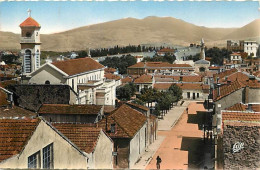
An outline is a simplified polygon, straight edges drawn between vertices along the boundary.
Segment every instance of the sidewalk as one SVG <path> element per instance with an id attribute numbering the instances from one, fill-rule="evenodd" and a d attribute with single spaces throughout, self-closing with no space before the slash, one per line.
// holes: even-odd
<path id="1" fill-rule="evenodd" d="M 191 101 L 185 101 L 181 107 L 178 103 L 178 105 L 173 107 L 164 117 L 164 119 L 162 119 L 158 120 L 158 133 L 156 141 L 147 148 L 145 152 L 140 158 L 137 162 L 131 169 L 145 169 L 152 159 L 154 155 L 159 148 L 161 144 L 164 140 L 166 136 L 162 134 L 160 134 L 160 131 L 170 131 L 175 124 L 176 124 L 183 113 L 186 109 L 190 102 Z"/>
<path id="2" fill-rule="evenodd" d="M 165 115 L 163 119 L 159 119 L 158 122 L 158 130 L 161 131 L 170 131 L 172 128 L 177 122 L 181 116 L 182 114 L 186 109 L 190 102 L 191 101 L 185 101 L 181 107 L 179 104 L 176 106 L 175 106 Z"/>

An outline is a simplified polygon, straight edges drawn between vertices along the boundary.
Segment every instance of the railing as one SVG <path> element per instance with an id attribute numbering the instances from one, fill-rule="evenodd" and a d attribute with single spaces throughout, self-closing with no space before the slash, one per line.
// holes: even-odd
<path id="1" fill-rule="evenodd" d="M 21 37 L 21 38 L 20 42 L 23 43 L 35 43 L 36 42 L 34 38 L 28 37 Z"/>

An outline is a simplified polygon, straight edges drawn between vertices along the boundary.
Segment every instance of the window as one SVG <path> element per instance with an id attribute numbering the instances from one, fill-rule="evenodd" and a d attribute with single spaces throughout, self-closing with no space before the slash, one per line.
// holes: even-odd
<path id="1" fill-rule="evenodd" d="M 72 88 L 74 91 L 74 79 L 72 79 Z"/>
<path id="2" fill-rule="evenodd" d="M 111 133 L 115 133 L 115 124 L 111 124 Z"/>
<path id="3" fill-rule="evenodd" d="M 47 80 L 46 79 L 45 84 L 50 84 L 50 82 L 51 81 Z"/>
<path id="4" fill-rule="evenodd" d="M 187 92 L 187 98 L 190 98 L 190 92 Z"/>
<path id="5" fill-rule="evenodd" d="M 28 168 L 31 169 L 40 168 L 41 167 L 40 164 L 40 151 L 39 151 L 34 154 L 28 157 Z"/>
<path id="6" fill-rule="evenodd" d="M 43 168 L 48 169 L 54 168 L 53 167 L 53 144 L 51 144 L 49 145 L 44 148 L 43 149 Z"/>
<path id="7" fill-rule="evenodd" d="M 197 98 L 199 98 L 199 93 L 197 93 Z"/>

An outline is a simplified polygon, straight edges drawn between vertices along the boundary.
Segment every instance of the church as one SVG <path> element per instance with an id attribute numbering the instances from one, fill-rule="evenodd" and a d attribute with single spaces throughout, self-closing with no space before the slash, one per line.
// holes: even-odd
<path id="1" fill-rule="evenodd" d="M 209 65 L 210 67 L 210 62 L 206 60 L 205 59 L 205 44 L 203 39 L 202 37 L 201 44 L 201 49 L 200 56 L 200 60 L 199 60 L 194 63 L 195 71 L 195 72 L 199 73 L 197 72 L 204 72 L 208 71 Z"/>
<path id="2" fill-rule="evenodd" d="M 109 105 L 115 105 L 116 93 L 116 87 L 115 80 L 107 80 L 104 76 L 104 71 L 105 67 L 93 59 L 89 57 L 59 61 L 51 63 L 46 63 L 40 66 L 40 31 L 39 33 L 41 27 L 39 23 L 31 17 L 31 10 L 28 10 L 28 17 L 25 21 L 20 24 L 21 32 L 21 52 L 23 60 L 22 66 L 23 70 L 22 83 L 25 84 L 35 84 L 58 85 L 62 84 L 69 85 L 77 94 L 77 104 L 86 104 Z"/>

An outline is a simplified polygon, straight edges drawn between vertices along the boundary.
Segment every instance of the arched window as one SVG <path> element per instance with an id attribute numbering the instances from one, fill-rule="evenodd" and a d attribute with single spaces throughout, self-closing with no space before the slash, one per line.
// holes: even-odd
<path id="1" fill-rule="evenodd" d="M 51 81 L 47 80 L 46 79 L 45 84 L 50 84 L 50 82 Z"/>
<path id="2" fill-rule="evenodd" d="M 199 70 L 201 72 L 205 72 L 205 67 L 200 67 Z"/>
<path id="3" fill-rule="evenodd" d="M 30 73 L 31 71 L 31 51 L 30 50 L 26 50 L 25 52 L 24 61 L 24 70 L 26 73 Z"/>
<path id="4" fill-rule="evenodd" d="M 26 37 L 31 37 L 31 33 L 29 32 L 27 32 L 26 35 Z"/>

